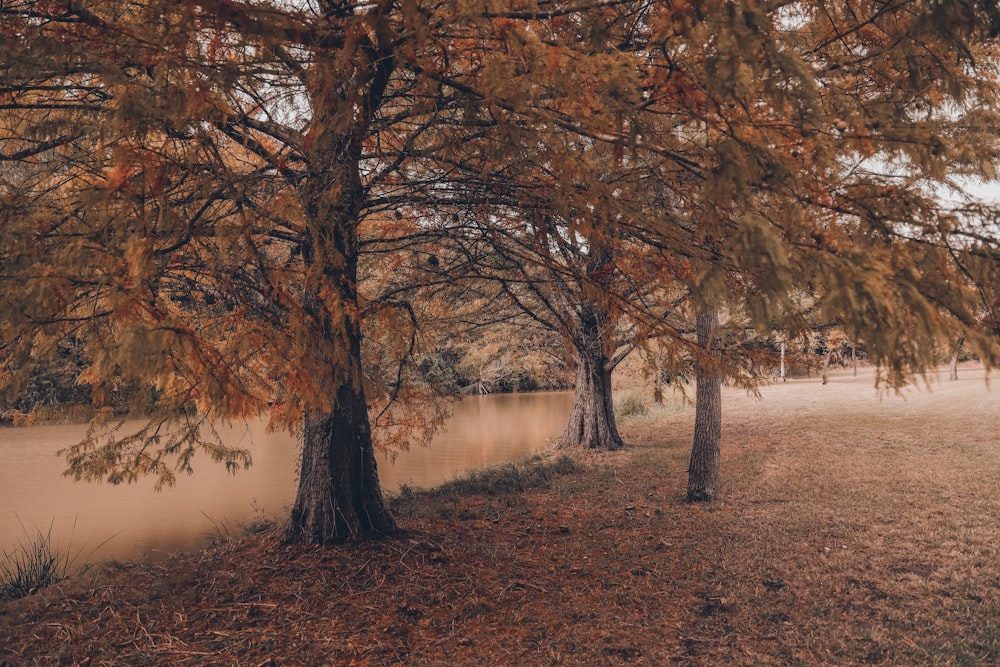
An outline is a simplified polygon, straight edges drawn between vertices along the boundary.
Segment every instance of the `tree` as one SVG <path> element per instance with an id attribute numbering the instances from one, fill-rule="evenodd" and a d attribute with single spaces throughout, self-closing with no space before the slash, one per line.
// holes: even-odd
<path id="1" fill-rule="evenodd" d="M 240 418 L 270 409 L 272 426 L 301 428 L 303 447 L 300 482 L 288 535 L 291 540 L 324 542 L 393 530 L 378 484 L 364 392 L 357 283 L 358 227 L 365 196 L 361 166 L 370 129 L 385 98 L 395 66 L 391 46 L 396 32 L 388 1 L 352 8 L 333 4 L 308 10 L 229 2 L 167 3 L 153 1 L 125 6 L 115 2 L 63 5 L 25 1 L 4 5 L 4 107 L 18 114 L 5 143 L 4 160 L 38 164 L 39 177 L 7 194 L 3 252 L 4 316 L 13 329 L 5 347 L 6 368 L 16 379 L 23 359 L 36 353 L 41 341 L 75 332 L 86 342 L 93 362 L 81 378 L 94 384 L 94 402 L 101 408 L 108 385 L 118 380 L 139 387 L 131 401 L 132 414 L 153 415 L 149 426 L 127 437 L 91 438 L 69 451 L 70 468 L 78 478 L 124 481 L 149 472 L 168 484 L 177 470 L 187 470 L 198 445 L 231 466 L 249 462 L 246 454 L 204 441 L 202 426 L 212 419 Z M 13 302 L 27 291 L 39 297 L 26 309 Z"/>
<path id="2" fill-rule="evenodd" d="M 958 364 L 960 357 L 961 349 L 964 343 L 963 339 L 960 337 L 955 341 L 949 365 L 949 380 L 954 381 L 958 380 Z"/>
<path id="3" fill-rule="evenodd" d="M 687 497 L 689 501 L 701 502 L 711 500 L 717 496 L 720 473 L 720 454 L 722 426 L 722 401 L 721 390 L 723 375 L 718 357 L 716 337 L 719 329 L 718 313 L 714 306 L 708 305 L 698 311 L 696 329 L 697 341 L 701 349 L 697 363 L 696 412 L 692 450 L 690 459 Z"/>
<path id="4" fill-rule="evenodd" d="M 976 347 L 996 362 L 996 338 L 973 316 L 974 295 L 955 261 L 973 236 L 996 248 L 995 234 L 969 224 L 940 193 L 952 176 L 970 173 L 991 175 L 996 161 L 996 141 L 982 134 L 996 112 L 996 63 L 980 40 L 996 36 L 997 10 L 990 4 L 944 3 L 913 12 L 902 3 L 859 3 L 835 7 L 819 2 L 773 7 L 735 3 L 713 12 L 673 15 L 662 50 L 650 50 L 651 62 L 658 62 L 663 96 L 648 105 L 656 123 L 689 140 L 685 162 L 695 177 L 688 188 L 673 190 L 690 215 L 697 256 L 695 290 L 703 300 L 743 314 L 758 328 L 806 331 L 805 312 L 839 325 L 851 340 L 862 339 L 883 383 L 897 387 L 932 362 L 935 345 L 955 327 L 978 340 Z M 664 188 L 677 183 L 675 160 L 664 160 Z M 791 297 L 803 292 L 812 304 L 806 312 Z M 687 111 L 674 100 L 683 94 Z M 692 476 L 712 476 L 692 468 Z"/>
<path id="5" fill-rule="evenodd" d="M 603 137 L 594 128 L 607 128 L 607 118 L 621 118 L 625 104 L 620 92 L 638 88 L 637 71 L 626 53 L 598 41 L 605 27 L 626 25 L 634 3 L 621 2 L 579 13 L 556 11 L 498 21 L 497 32 L 489 37 L 493 51 L 508 55 L 504 64 L 516 73 L 506 98 L 486 96 L 475 120 L 479 133 L 467 139 L 447 176 L 424 171 L 422 178 L 441 192 L 442 180 L 458 185 L 449 198 L 439 196 L 411 202 L 410 207 L 429 233 L 435 228 L 439 275 L 469 285 L 495 284 L 537 326 L 562 339 L 577 371 L 576 398 L 563 443 L 616 449 L 623 445 L 615 423 L 611 392 L 611 371 L 650 332 L 649 321 L 662 322 L 676 305 L 657 309 L 655 294 L 671 296 L 666 275 L 642 242 L 623 229 L 630 224 L 630 167 L 623 169 L 622 147 L 611 144 L 628 142 L 627 133 Z M 564 98 L 552 99 L 568 72 L 585 85 L 580 89 L 579 116 L 567 115 L 577 109 Z M 524 122 L 515 110 L 539 98 L 545 105 Z M 525 69 L 524 62 L 540 62 L 547 56 L 545 69 Z"/>
<path id="6" fill-rule="evenodd" d="M 291 541 L 330 542 L 394 529 L 379 490 L 368 412 L 372 375 L 366 372 L 362 321 L 372 310 L 358 283 L 365 222 L 409 216 L 418 207 L 456 210 L 466 202 L 461 163 L 479 135 L 513 136 L 528 126 L 573 131 L 577 114 L 594 127 L 606 125 L 606 114 L 589 95 L 600 83 L 572 84 L 608 70 L 604 58 L 575 58 L 571 47 L 541 38 L 546 21 L 589 25 L 592 7 L 569 4 L 536 13 L 445 4 L 319 1 L 300 4 L 215 0 L 66 3 L 20 0 L 0 6 L 3 60 L 0 101 L 5 113 L 1 159 L 9 167 L 4 189 L 0 251 L 3 386 L 9 398 L 24 389 L 35 359 L 51 356 L 59 339 L 76 336 L 90 364 L 76 378 L 90 387 L 99 415 L 89 439 L 68 451 L 71 472 L 79 478 L 129 482 L 146 473 L 167 485 L 200 449 L 233 468 L 250 463 L 248 455 L 210 438 L 211 422 L 267 414 L 272 427 L 299 431 L 303 438 L 300 483 L 287 536 Z M 125 389 L 128 415 L 150 419 L 138 433 L 116 432 L 110 395 Z M 404 313 L 406 304 L 381 304 Z"/>
<path id="7" fill-rule="evenodd" d="M 590 180 L 575 195 L 569 185 L 556 186 L 563 177 L 559 169 L 550 171 L 533 162 L 533 177 L 506 183 L 505 188 L 517 192 L 517 187 L 536 188 L 541 181 L 551 184 L 541 192 L 559 187 L 559 196 L 517 193 L 518 207 L 492 208 L 479 215 L 471 215 L 464 227 L 451 227 L 447 243 L 441 244 L 450 259 L 442 263 L 458 283 L 491 284 L 519 312 L 522 330 L 538 330 L 562 342 L 565 356 L 575 367 L 574 400 L 567 426 L 559 446 L 616 449 L 624 446 L 617 428 L 612 399 L 611 373 L 627 356 L 653 336 L 662 336 L 686 297 L 686 292 L 673 290 L 669 274 L 652 249 L 629 237 L 621 228 L 622 216 L 605 204 L 598 212 L 586 206 L 599 188 L 623 187 Z M 591 157 L 582 150 L 575 169 Z M 605 216 L 599 224 L 593 220 L 594 215 Z"/>

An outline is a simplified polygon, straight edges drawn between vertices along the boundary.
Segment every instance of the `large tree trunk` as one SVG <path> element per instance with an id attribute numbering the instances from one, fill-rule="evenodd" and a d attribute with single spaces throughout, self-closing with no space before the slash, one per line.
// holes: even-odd
<path id="1" fill-rule="evenodd" d="M 559 443 L 559 447 L 571 447 L 580 446 L 593 449 L 619 449 L 624 447 L 624 443 L 618 431 L 613 406 L 611 374 L 609 361 L 601 355 L 586 356 L 577 351 L 576 383 L 574 390 L 574 399 L 567 427 Z"/>
<path id="2" fill-rule="evenodd" d="M 299 188 L 308 226 L 301 247 L 305 269 L 303 291 L 303 315 L 310 332 L 320 396 L 308 401 L 303 425 L 299 483 L 285 539 L 290 542 L 328 544 L 359 537 L 376 537 L 394 531 L 395 525 L 385 506 L 379 481 L 363 383 L 360 313 L 357 282 L 359 248 L 358 223 L 363 194 L 359 165 L 361 148 L 352 134 L 338 131 L 337 111 L 342 114 L 354 104 L 351 97 L 337 97 L 337 69 L 325 65 L 319 72 L 326 74 L 326 83 L 318 88 L 324 93 L 315 101 L 310 161 L 318 170 Z"/>
<path id="3" fill-rule="evenodd" d="M 307 412 L 303 423 L 299 483 L 286 537 L 289 542 L 328 544 L 357 537 L 380 536 L 393 531 L 394 523 L 385 507 L 379 481 L 363 383 L 360 324 L 356 314 L 357 296 L 355 282 L 356 260 L 348 259 L 342 264 L 323 267 L 330 287 L 339 290 L 341 312 L 334 312 L 313 292 L 307 292 L 303 308 L 322 333 L 322 343 L 317 343 L 317 372 L 325 372 L 327 376 L 320 384 L 329 398 L 329 409 L 313 409 Z M 350 239 L 352 234 L 333 234 L 334 239 Z"/>
<path id="4" fill-rule="evenodd" d="M 307 416 L 304 424 L 299 483 L 286 538 L 290 542 L 328 544 L 362 536 L 368 537 L 388 534 L 394 530 L 395 525 L 384 504 L 378 476 L 364 394 L 360 387 L 352 384 L 341 386 L 333 413 L 325 415 L 317 413 Z"/>
<path id="5" fill-rule="evenodd" d="M 689 467 L 687 498 L 689 502 L 703 502 L 712 500 L 717 496 L 720 476 L 720 452 L 722 417 L 722 401 L 721 396 L 722 374 L 715 358 L 714 344 L 715 332 L 718 327 L 718 316 L 715 307 L 706 307 L 697 314 L 696 325 L 697 340 L 704 353 L 697 365 L 696 411 L 693 445 Z"/>

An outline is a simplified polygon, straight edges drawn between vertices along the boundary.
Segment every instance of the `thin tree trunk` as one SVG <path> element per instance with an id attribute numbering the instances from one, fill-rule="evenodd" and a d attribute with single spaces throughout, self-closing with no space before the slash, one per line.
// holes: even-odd
<path id="1" fill-rule="evenodd" d="M 613 405 L 611 374 L 607 360 L 598 354 L 595 359 L 587 357 L 577 352 L 576 382 L 574 390 L 574 399 L 568 424 L 559 443 L 560 448 L 580 446 L 592 449 L 620 449 L 624 447 L 624 443 L 618 431 Z"/>
<path id="2" fill-rule="evenodd" d="M 959 337 L 956 343 L 950 363 L 949 376 L 949 380 L 954 381 L 958 380 L 958 364 L 961 350 L 964 344 L 964 337 Z"/>
<path id="3" fill-rule="evenodd" d="M 828 369 L 831 362 L 832 356 L 834 352 L 832 348 L 827 351 L 822 369 L 822 384 L 824 385 L 828 383 Z"/>
<path id="4" fill-rule="evenodd" d="M 786 374 L 786 366 L 785 362 L 786 352 L 786 342 L 782 341 L 780 344 L 780 377 L 783 383 L 787 381 Z"/>
<path id="5" fill-rule="evenodd" d="M 694 437 L 689 469 L 687 499 L 691 502 L 702 502 L 711 501 L 717 496 L 720 476 L 720 455 L 722 416 L 722 400 L 721 396 L 722 374 L 716 360 L 717 352 L 713 350 L 715 333 L 718 327 L 718 315 L 715 307 L 709 306 L 699 311 L 696 321 L 697 340 L 704 353 L 697 365 L 696 407 Z"/>

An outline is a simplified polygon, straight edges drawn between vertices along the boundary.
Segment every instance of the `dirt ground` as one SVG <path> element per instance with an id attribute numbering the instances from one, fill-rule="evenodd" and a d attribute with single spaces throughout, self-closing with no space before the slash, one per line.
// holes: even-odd
<path id="1" fill-rule="evenodd" d="M 621 665 L 979 665 L 1000 663 L 1000 391 L 988 389 L 983 372 L 974 365 L 962 368 L 957 382 L 933 375 L 931 391 L 909 389 L 900 396 L 875 394 L 870 373 L 840 372 L 825 387 L 815 377 L 764 387 L 759 400 L 732 389 L 724 397 L 723 498 L 705 506 L 684 503 L 692 409 L 655 410 L 623 423 L 626 452 L 550 455 L 526 468 L 508 468 L 474 483 L 407 495 L 393 503 L 403 533 L 389 540 L 327 548 L 282 546 L 274 533 L 259 534 L 156 564 L 108 564 L 18 602 L 0 603 L 0 665 Z"/>

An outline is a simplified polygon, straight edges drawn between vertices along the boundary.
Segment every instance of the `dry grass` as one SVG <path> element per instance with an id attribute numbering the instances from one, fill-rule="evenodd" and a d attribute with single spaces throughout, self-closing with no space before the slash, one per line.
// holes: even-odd
<path id="1" fill-rule="evenodd" d="M 1000 605 L 998 601 L 1000 530 L 1000 397 L 986 390 L 982 373 L 966 369 L 959 383 L 939 382 L 930 393 L 913 391 L 873 401 L 869 378 L 837 377 L 831 385 L 799 384 L 768 388 L 760 405 L 734 395 L 727 433 L 727 497 L 707 514 L 706 529 L 718 539 L 719 551 L 704 584 L 727 603 L 696 626 L 702 639 L 691 650 L 706 665 L 744 653 L 746 662 L 760 664 L 992 664 L 1000 658 Z"/>
<path id="2" fill-rule="evenodd" d="M 576 453 L 574 466 L 557 459 L 542 461 L 543 474 L 506 469 L 484 486 L 406 495 L 396 509 L 408 532 L 390 540 L 331 549 L 284 547 L 271 535 L 255 536 L 163 564 L 117 566 L 78 577 L 23 600 L 0 604 L 0 664 L 6 664 L 453 665 L 938 665 L 976 665 L 1000 662 L 1000 400 L 984 388 L 982 373 L 964 368 L 961 381 L 900 397 L 875 398 L 869 378 L 835 377 L 824 387 L 816 379 L 766 387 L 759 403 L 736 391 L 726 395 L 723 500 L 704 507 L 683 502 L 692 411 L 663 411 L 626 424 L 623 433 L 632 446 L 625 453 Z"/>
<path id="3" fill-rule="evenodd" d="M 37 528 L 32 532 L 22 524 L 22 538 L 13 550 L 0 552 L 0 601 L 20 599 L 67 578 L 71 562 L 69 551 L 54 547 L 51 538 L 52 526 L 45 532 Z"/>

